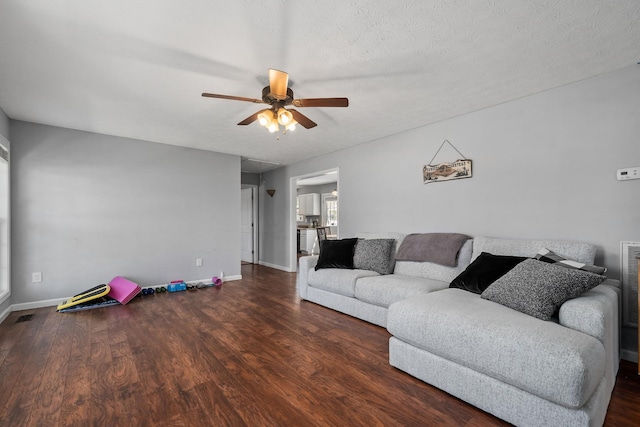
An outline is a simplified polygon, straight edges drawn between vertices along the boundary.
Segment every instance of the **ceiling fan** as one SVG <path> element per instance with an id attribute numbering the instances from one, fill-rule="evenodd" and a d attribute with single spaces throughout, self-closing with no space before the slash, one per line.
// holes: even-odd
<path id="1" fill-rule="evenodd" d="M 269 85 L 262 89 L 262 99 L 207 93 L 202 93 L 203 97 L 217 98 L 242 101 L 270 105 L 270 107 L 259 111 L 243 120 L 237 125 L 248 125 L 257 120 L 271 132 L 279 131 L 281 124 L 287 132 L 294 130 L 297 123 L 307 129 L 317 126 L 317 124 L 301 113 L 294 109 L 285 107 L 291 105 L 299 108 L 306 107 L 348 107 L 348 98 L 320 98 L 294 99 L 293 91 L 288 86 L 288 73 L 273 69 L 269 69 Z"/>

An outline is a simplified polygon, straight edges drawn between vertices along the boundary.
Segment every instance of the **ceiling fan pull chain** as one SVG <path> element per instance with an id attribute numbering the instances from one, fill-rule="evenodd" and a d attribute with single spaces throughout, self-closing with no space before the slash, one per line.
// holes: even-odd
<path id="1" fill-rule="evenodd" d="M 466 160 L 466 158 L 450 141 L 446 140 L 444 140 L 438 149 L 433 157 L 429 162 L 428 165 L 432 165 L 432 163 L 446 142 L 447 143 L 448 143 L 461 157 Z"/>

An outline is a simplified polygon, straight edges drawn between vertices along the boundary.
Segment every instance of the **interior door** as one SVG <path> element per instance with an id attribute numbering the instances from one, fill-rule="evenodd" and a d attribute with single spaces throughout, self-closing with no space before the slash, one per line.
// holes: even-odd
<path id="1" fill-rule="evenodd" d="M 241 189 L 241 260 L 244 262 L 254 263 L 254 242 L 253 235 L 254 237 L 253 227 L 254 229 L 253 207 L 254 197 L 253 199 L 254 189 L 252 188 Z"/>

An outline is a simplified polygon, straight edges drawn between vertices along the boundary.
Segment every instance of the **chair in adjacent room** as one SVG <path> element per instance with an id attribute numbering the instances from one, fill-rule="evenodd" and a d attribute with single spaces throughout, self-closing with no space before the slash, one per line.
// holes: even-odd
<path id="1" fill-rule="evenodd" d="M 328 239 L 328 235 L 330 231 L 330 227 L 317 227 L 316 230 L 317 234 L 317 238 L 315 242 L 312 250 L 312 254 L 314 254 L 319 253 L 320 247 L 320 242 Z M 317 248 L 317 253 L 316 251 Z"/>

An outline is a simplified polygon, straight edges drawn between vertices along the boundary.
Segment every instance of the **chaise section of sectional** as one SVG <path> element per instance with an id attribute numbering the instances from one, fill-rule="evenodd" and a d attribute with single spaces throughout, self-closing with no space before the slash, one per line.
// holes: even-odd
<path id="1" fill-rule="evenodd" d="M 387 330 L 397 339 L 427 352 L 506 383 L 534 395 L 569 408 L 578 408 L 584 405 L 603 378 L 605 365 L 605 347 L 596 338 L 552 322 L 544 321 L 483 299 L 478 295 L 458 289 L 448 289 L 393 304 L 389 310 Z M 395 353 L 391 353 L 391 364 L 395 366 Z M 424 366 L 424 371 L 429 371 L 428 366 Z"/>
<path id="2" fill-rule="evenodd" d="M 478 294 L 455 288 L 446 289 L 394 303 L 388 308 L 387 329 L 391 333 L 389 353 L 390 364 L 481 409 L 518 426 L 599 426 L 603 424 L 618 368 L 619 298 L 619 282 L 611 279 L 562 304 L 556 316 L 550 320 L 543 320 L 483 298 Z M 569 258 L 584 263 L 593 263 L 596 246 L 577 242 L 538 240 L 517 240 L 475 237 L 472 260 L 484 252 L 499 255 L 532 257 L 543 247 Z"/>

